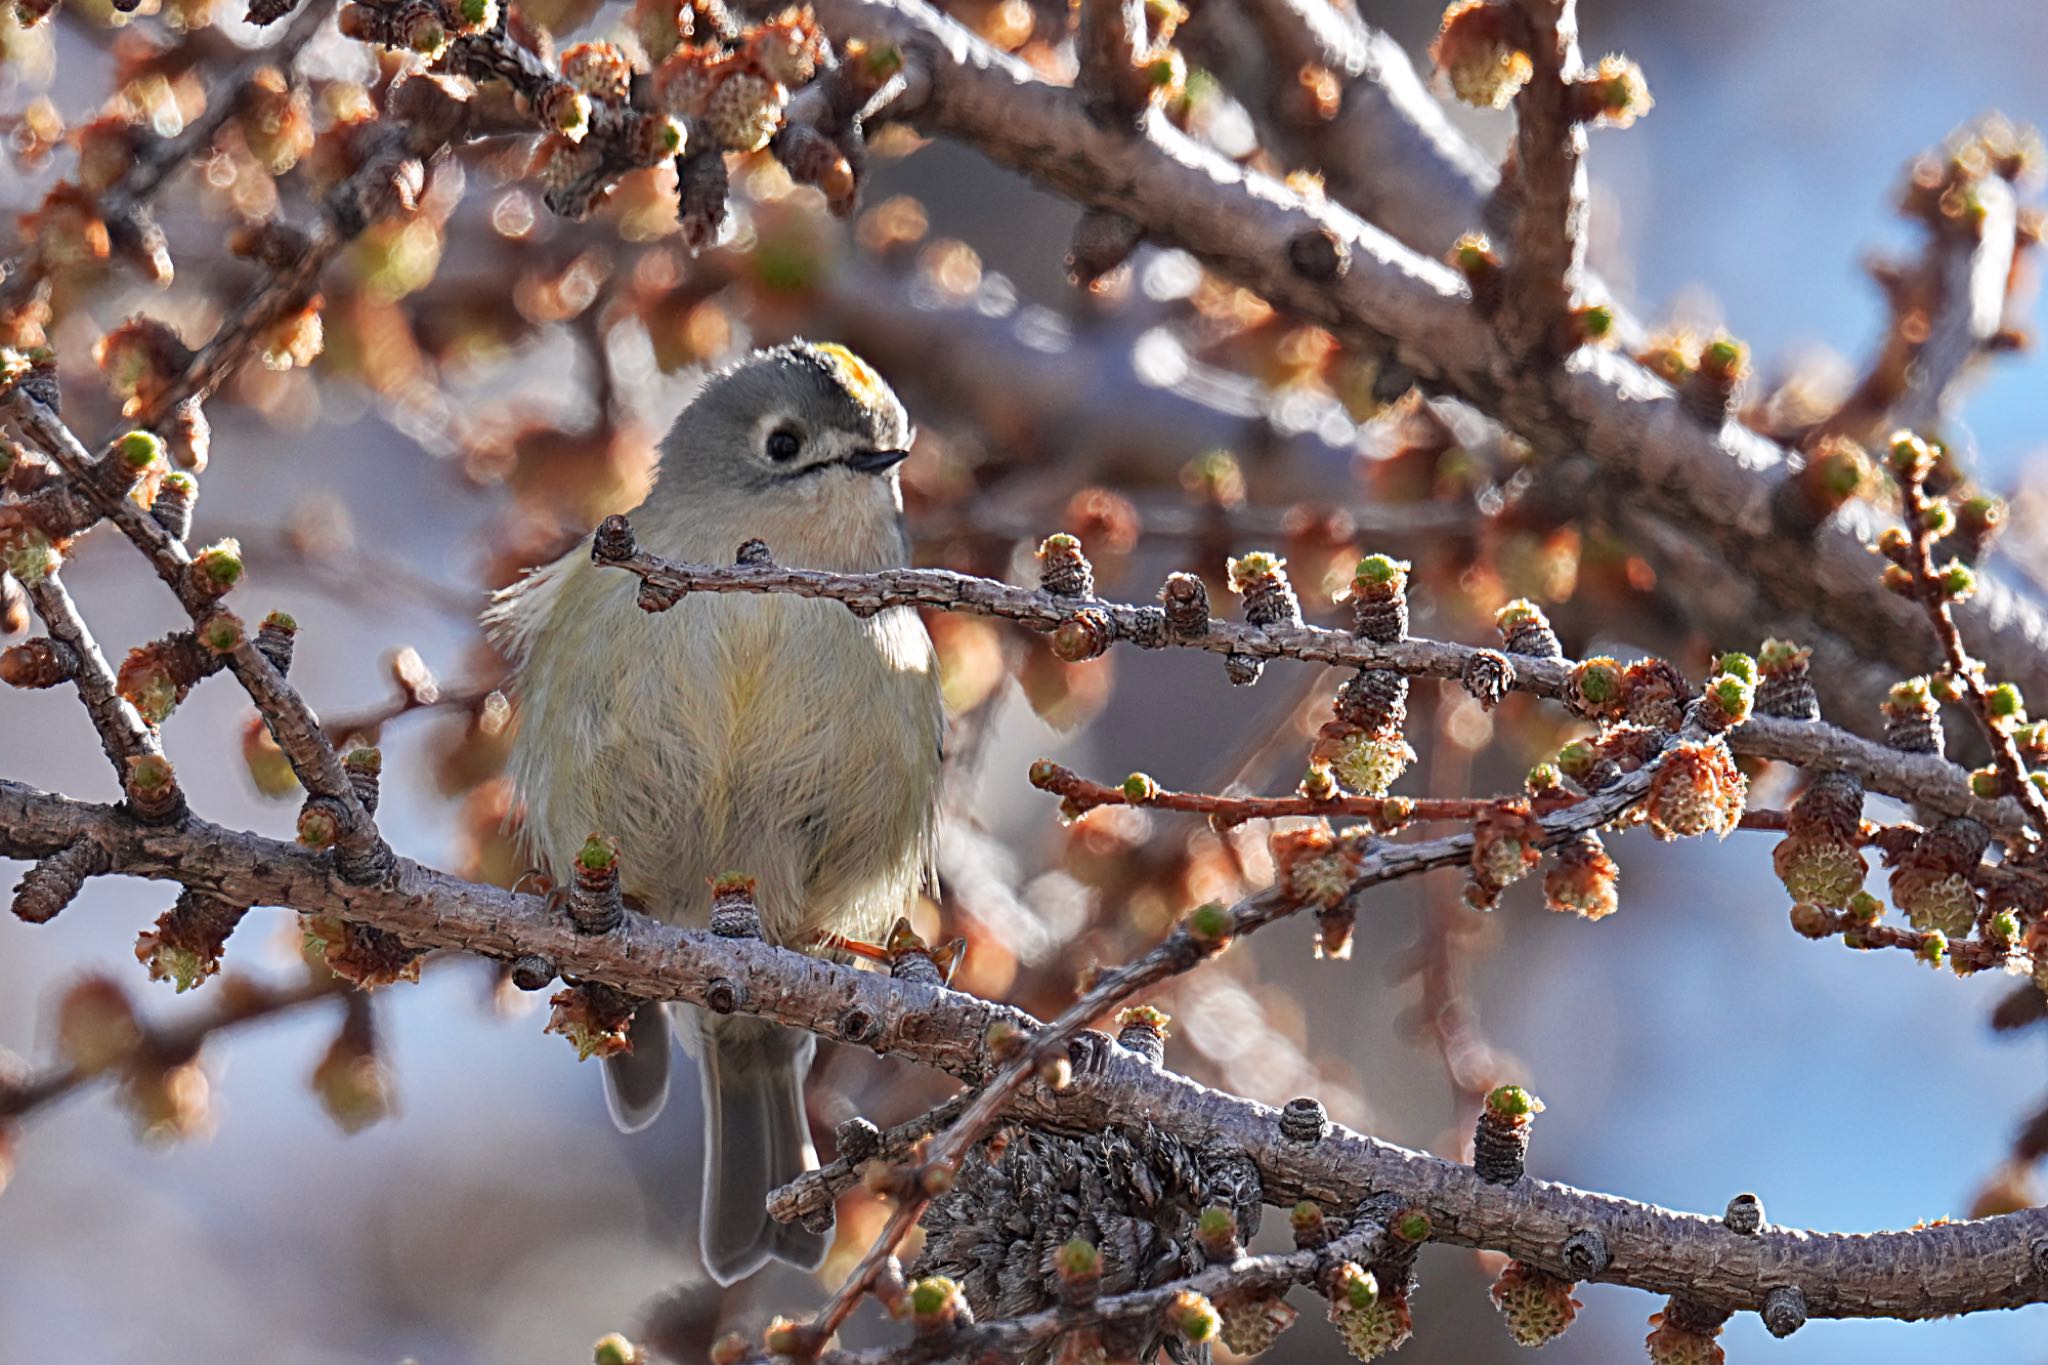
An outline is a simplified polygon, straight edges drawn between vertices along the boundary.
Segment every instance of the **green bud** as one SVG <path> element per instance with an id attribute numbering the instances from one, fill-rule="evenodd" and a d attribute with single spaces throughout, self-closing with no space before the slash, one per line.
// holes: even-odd
<path id="1" fill-rule="evenodd" d="M 1832 919 L 1824 908 L 1808 902 L 1797 902 L 1791 907 L 1790 920 L 1795 931 L 1810 939 L 1819 939 L 1828 935 L 1832 930 Z"/>
<path id="2" fill-rule="evenodd" d="M 1717 662 L 1715 672 L 1732 675 L 1752 684 L 1758 680 L 1757 661 L 1748 654 L 1738 652 L 1723 653 Z"/>
<path id="3" fill-rule="evenodd" d="M 1827 494 L 1835 498 L 1846 499 L 1854 494 L 1863 486 L 1869 473 L 1867 461 L 1860 449 L 1852 446 L 1825 451 L 1819 457 L 1819 476 L 1822 487 Z"/>
<path id="4" fill-rule="evenodd" d="M 1489 239 L 1483 234 L 1467 233 L 1459 238 L 1453 246 L 1453 263 L 1462 271 L 1469 274 L 1497 266 L 1498 260 L 1491 247 Z"/>
<path id="5" fill-rule="evenodd" d="M 1006 1060 L 1018 1051 L 1024 1040 L 1024 1032 L 1009 1020 L 998 1019 L 991 1022 L 985 1032 L 984 1039 L 985 1047 L 990 1056 L 999 1062 Z"/>
<path id="6" fill-rule="evenodd" d="M 930 1319 L 947 1311 L 954 1305 L 960 1287 L 952 1279 L 942 1276 L 930 1276 L 917 1281 L 909 1288 L 911 1311 L 915 1317 Z"/>
<path id="7" fill-rule="evenodd" d="M 577 854 L 577 866 L 582 870 L 592 872 L 603 872 L 613 870 L 618 865 L 620 850 L 619 841 L 601 833 L 592 833 Z"/>
<path id="8" fill-rule="evenodd" d="M 1213 1339 L 1220 1331 L 1220 1317 L 1211 1302 L 1201 1294 L 1190 1291 L 1182 1291 L 1168 1304 L 1167 1319 L 1169 1324 L 1186 1342 L 1198 1344 Z"/>
<path id="9" fill-rule="evenodd" d="M 1496 612 L 1495 623 L 1498 630 L 1505 633 L 1520 629 L 1545 626 L 1549 623 L 1541 608 L 1524 598 L 1511 601 L 1503 606 Z"/>
<path id="10" fill-rule="evenodd" d="M 1359 560 L 1354 576 L 1356 581 L 1361 584 L 1386 585 L 1403 579 L 1412 567 L 1407 561 L 1396 560 L 1384 554 L 1375 553 Z"/>
<path id="11" fill-rule="evenodd" d="M 192 559 L 191 570 L 194 579 L 203 590 L 216 595 L 223 594 L 233 588 L 244 574 L 244 566 L 238 542 L 232 539 L 224 539 L 204 549 Z"/>
<path id="12" fill-rule="evenodd" d="M 904 69 L 905 61 L 901 49 L 893 44 L 878 43 L 869 47 L 865 55 L 865 63 L 870 80 L 885 81 Z"/>
<path id="13" fill-rule="evenodd" d="M 1753 706 L 1754 688 L 1752 683 L 1732 674 L 1724 674 L 1711 679 L 1708 690 L 1715 704 L 1731 724 L 1740 724 L 1749 718 Z"/>
<path id="14" fill-rule="evenodd" d="M 1572 682 L 1579 696 L 1588 704 L 1597 708 L 1605 706 L 1618 698 L 1621 689 L 1622 673 L 1613 659 L 1601 657 L 1584 661 L 1573 671 Z"/>
<path id="15" fill-rule="evenodd" d="M 228 654 L 241 644 L 244 638 L 243 623 L 231 612 L 221 611 L 209 617 L 198 627 L 197 635 L 202 645 L 215 654 Z"/>
<path id="16" fill-rule="evenodd" d="M 1953 600 L 1963 600 L 1974 594 L 1976 587 L 1975 573 L 1969 566 L 1958 561 L 1952 560 L 1937 571 L 1937 581 L 1944 595 Z"/>
<path id="17" fill-rule="evenodd" d="M 1068 1278 L 1097 1275 L 1101 1269 L 1101 1256 L 1096 1247 L 1085 1239 L 1076 1237 L 1063 1244 L 1055 1254 L 1055 1266 L 1059 1275 Z"/>
<path id="18" fill-rule="evenodd" d="M 1497 1087 L 1486 1098 L 1486 1110 L 1497 1117 L 1509 1119 L 1531 1117 L 1545 1108 L 1542 1102 L 1523 1087 L 1511 1084 Z"/>
<path id="19" fill-rule="evenodd" d="M 1741 372 L 1746 360 L 1746 347 L 1738 340 L 1724 336 L 1715 338 L 1704 347 L 1701 354 L 1701 368 L 1727 375 Z"/>
<path id="20" fill-rule="evenodd" d="M 1578 309 L 1575 313 L 1581 333 L 1588 339 L 1597 340 L 1605 337 L 1611 333 L 1615 322 L 1615 314 L 1613 309 L 1604 305 L 1593 305 Z"/>
<path id="21" fill-rule="evenodd" d="M 174 774 L 171 764 L 160 754 L 146 753 L 128 761 L 128 784 L 138 792 L 149 793 L 164 789 L 172 783 Z"/>
<path id="22" fill-rule="evenodd" d="M 1352 1311 L 1361 1312 L 1371 1308 L 1379 1297 L 1379 1284 L 1372 1272 L 1365 1270 L 1354 1263 L 1346 1262 L 1340 1269 L 1337 1276 L 1337 1283 L 1343 1306 Z"/>
<path id="23" fill-rule="evenodd" d="M 408 35 L 411 49 L 423 55 L 435 55 L 448 45 L 449 37 L 446 29 L 439 21 L 427 20 L 413 25 Z"/>
<path id="24" fill-rule="evenodd" d="M 2009 910 L 2003 910 L 1992 916 L 1986 927 L 1986 934 L 1991 942 L 2001 947 L 2009 947 L 2018 940 L 2021 931 L 2017 917 Z"/>
<path id="25" fill-rule="evenodd" d="M 118 456 L 128 468 L 139 471 L 147 469 L 163 457 L 163 445 L 159 438 L 147 431 L 133 430 L 119 438 L 115 446 Z"/>
<path id="26" fill-rule="evenodd" d="M 1931 700 L 1930 680 L 1925 676 L 1906 679 L 1894 685 L 1889 692 L 1889 702 L 1895 710 L 1917 710 L 1925 708 Z"/>
<path id="27" fill-rule="evenodd" d="M 1568 743 L 1559 750 L 1556 761 L 1558 768 L 1566 775 L 1576 781 L 1583 782 L 1598 760 L 1598 752 L 1594 745 L 1585 739 L 1578 739 Z"/>
<path id="28" fill-rule="evenodd" d="M 766 1329 L 763 1336 L 763 1343 L 772 1355 L 794 1355 L 803 1350 L 808 1339 L 806 1325 L 778 1317 Z"/>
<path id="29" fill-rule="evenodd" d="M 2024 720 L 2024 702 L 2019 688 L 2013 683 L 2005 682 L 1988 689 L 1985 702 L 1987 712 L 1994 720 Z"/>
<path id="30" fill-rule="evenodd" d="M 583 92 L 573 90 L 559 98 L 555 112 L 555 123 L 557 131 L 566 135 L 579 133 L 588 127 L 591 110 L 590 100 Z"/>
<path id="31" fill-rule="evenodd" d="M 1888 463 L 1892 473 L 1904 482 L 1916 482 L 1924 478 L 1931 467 L 1933 458 L 1932 452 L 1926 443 L 1910 432 L 1901 431 L 1892 436 L 1888 452 Z"/>
<path id="32" fill-rule="evenodd" d="M 1758 653 L 1757 661 L 1762 671 L 1776 673 L 1786 671 L 1796 666 L 1808 656 L 1809 652 L 1795 642 L 1773 638 L 1765 640 Z"/>
<path id="33" fill-rule="evenodd" d="M 1254 551 L 1227 561 L 1228 579 L 1233 590 L 1242 593 L 1255 581 L 1275 575 L 1285 566 L 1285 560 L 1268 552 Z"/>
<path id="34" fill-rule="evenodd" d="M 1158 797 L 1160 790 L 1159 784 L 1147 774 L 1140 772 L 1133 772 L 1124 779 L 1120 788 L 1127 802 L 1134 805 L 1144 804 Z"/>
<path id="35" fill-rule="evenodd" d="M 1220 944 L 1228 940 L 1234 930 L 1234 919 L 1229 909 L 1219 902 L 1211 901 L 1197 907 L 1186 917 L 1186 925 L 1191 936 L 1198 942 L 1204 944 Z"/>
<path id="36" fill-rule="evenodd" d="M 621 1334 L 615 1332 L 607 1335 L 596 1342 L 593 1349 L 593 1365 L 640 1365 L 642 1358 L 637 1348 Z"/>

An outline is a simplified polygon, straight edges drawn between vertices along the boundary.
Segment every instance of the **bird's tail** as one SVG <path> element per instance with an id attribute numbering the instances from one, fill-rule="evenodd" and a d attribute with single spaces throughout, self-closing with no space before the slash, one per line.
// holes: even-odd
<path id="1" fill-rule="evenodd" d="M 667 1098 L 670 1057 L 670 1040 L 663 1005 L 651 1003 L 642 1005 L 634 1015 L 629 1029 L 630 1051 L 605 1058 L 605 1092 L 609 1113 L 620 1132 L 634 1133 L 648 1126 L 662 1111 Z"/>
<path id="2" fill-rule="evenodd" d="M 723 1286 L 752 1274 L 772 1257 L 808 1270 L 822 1263 L 827 1244 L 822 1236 L 772 1219 L 765 1209 L 769 1193 L 817 1164 L 808 1134 L 801 1089 L 814 1047 L 811 1035 L 749 1018 L 723 1017 L 704 1020 L 700 1060 L 706 1145 L 700 1242 L 707 1272 Z"/>

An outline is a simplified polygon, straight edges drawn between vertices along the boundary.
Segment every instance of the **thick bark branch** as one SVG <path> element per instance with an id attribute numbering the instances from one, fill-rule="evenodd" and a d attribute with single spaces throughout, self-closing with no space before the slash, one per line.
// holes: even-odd
<path id="1" fill-rule="evenodd" d="M 1339 1127 L 1314 1144 L 1284 1138 L 1275 1109 L 1202 1086 L 1114 1045 L 1099 1047 L 1066 1092 L 1030 1088 L 1016 1101 L 1016 1117 L 1072 1131 L 1107 1125 L 1164 1127 L 1194 1145 L 1214 1140 L 1243 1148 L 1259 1167 L 1268 1199 L 1283 1203 L 1306 1197 L 1345 1207 L 1376 1193 L 1390 1193 L 1430 1212 L 1435 1240 L 1497 1249 L 1558 1275 L 1622 1283 L 1740 1311 L 1757 1311 L 1774 1287 L 1798 1285 L 1814 1317 L 1932 1317 L 2048 1300 L 2048 1208 L 1870 1236 L 1772 1229 L 1745 1238 L 1707 1216 L 1685 1214 L 1530 1178 L 1505 1187 L 1486 1184 L 1469 1167 L 1403 1149 Z M 35 859 L 89 838 L 107 850 L 114 872 L 184 883 L 240 903 L 274 905 L 376 925 L 419 947 L 449 948 L 501 958 L 542 955 L 569 977 L 602 982 L 642 998 L 703 1003 L 714 982 L 741 983 L 750 1012 L 977 1080 L 989 1073 L 982 1040 L 995 1019 L 1036 1027 L 1023 1013 L 938 987 L 865 973 L 755 941 L 682 930 L 633 914 L 611 935 L 583 936 L 542 898 L 468 882 L 402 859 L 390 884 L 368 888 L 343 881 L 326 856 L 191 817 L 174 826 L 144 827 L 111 806 L 82 803 L 0 779 L 0 856 Z M 1605 1269 L 1589 1276 L 1565 1265 L 1561 1247 L 1573 1231 L 1595 1230 L 1610 1257 Z"/>
<path id="2" fill-rule="evenodd" d="M 829 30 L 900 48 L 910 62 L 903 95 L 885 111 L 933 134 L 953 137 L 1085 206 L 1123 213 L 1160 244 L 1178 246 L 1264 298 L 1416 373 L 1427 386 L 1462 398 L 1527 439 L 1546 460 L 1585 454 L 1601 476 L 1602 500 L 1634 517 L 1651 516 L 1750 572 L 1761 587 L 1754 630 L 1781 618 L 1806 616 L 1859 647 L 1876 665 L 1904 673 L 1924 672 L 1931 657 L 1909 607 L 1881 590 L 1863 545 L 1873 513 L 1847 513 L 1806 543 L 1788 543 L 1771 521 L 1771 491 L 1790 469 L 1785 449 L 1733 423 L 1709 430 L 1682 410 L 1670 388 L 1624 357 L 1584 348 L 1557 370 L 1517 367 L 1471 307 L 1455 274 L 1332 204 L 1310 204 L 1274 181 L 1237 167 L 1153 117 L 1143 138 L 1108 134 L 1085 117 L 1071 91 L 1049 83 L 915 0 L 822 0 L 817 7 Z M 2035 606 L 1988 582 L 1964 622 L 1992 670 L 2048 694 L 2048 621 Z M 1310 238 L 1333 244 L 1343 264 L 1336 277 L 1302 273 L 1292 262 L 1327 260 L 1331 253 L 1294 250 Z"/>
<path id="3" fill-rule="evenodd" d="M 1316 0 L 1240 0 L 1197 7 L 1184 31 L 1187 43 L 1258 116 L 1261 133 L 1288 164 L 1320 172 L 1331 198 L 1428 258 L 1441 257 L 1461 233 L 1479 229 L 1496 177 L 1493 168 L 1451 123 L 1396 40 L 1364 24 L 1354 12 Z M 1340 91 L 1334 113 L 1310 108 L 1303 89 L 1303 74 L 1316 66 L 1326 69 Z"/>

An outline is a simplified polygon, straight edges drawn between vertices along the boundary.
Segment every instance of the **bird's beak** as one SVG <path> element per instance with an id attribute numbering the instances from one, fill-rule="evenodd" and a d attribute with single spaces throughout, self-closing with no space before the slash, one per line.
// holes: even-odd
<path id="1" fill-rule="evenodd" d="M 911 453 L 906 449 L 869 450 L 855 451 L 845 458 L 845 464 L 858 471 L 879 474 L 893 468 Z"/>

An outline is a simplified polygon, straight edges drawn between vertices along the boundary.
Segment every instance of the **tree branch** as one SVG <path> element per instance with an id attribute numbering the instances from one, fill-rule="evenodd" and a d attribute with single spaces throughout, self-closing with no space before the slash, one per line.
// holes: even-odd
<path id="1" fill-rule="evenodd" d="M 1011 1111 L 1018 1119 L 1072 1131 L 1157 1124 L 1195 1145 L 1213 1141 L 1238 1146 L 1258 1165 L 1269 1201 L 1311 1198 L 1341 1207 L 1386 1192 L 1429 1212 L 1434 1240 L 1496 1249 L 1563 1277 L 1621 1283 L 1740 1311 L 1758 1311 L 1772 1288 L 1798 1284 L 1814 1317 L 1928 1317 L 2014 1306 L 2048 1299 L 2048 1208 L 1870 1236 L 1773 1229 L 1745 1238 L 1706 1216 L 1684 1214 L 1530 1178 L 1505 1187 L 1483 1183 L 1469 1167 L 1402 1149 L 1338 1127 L 1313 1144 L 1282 1137 L 1277 1110 L 1200 1085 L 1108 1044 L 1062 1093 L 1027 1088 Z M 419 947 L 443 947 L 500 958 L 543 956 L 571 978 L 602 982 L 640 998 L 704 1003 L 714 983 L 741 983 L 747 1012 L 979 1080 L 990 1071 L 984 1040 L 997 1019 L 1030 1031 L 1035 1023 L 1021 1012 L 938 987 L 866 973 L 760 942 L 682 930 L 630 913 L 611 935 L 582 935 L 542 897 L 467 882 L 402 859 L 388 885 L 365 887 L 342 880 L 326 856 L 191 817 L 177 826 L 143 826 L 114 807 L 83 803 L 0 779 L 0 856 L 37 859 L 86 838 L 106 848 L 114 872 L 183 883 L 239 903 L 274 905 L 376 925 Z M 1609 1258 L 1597 1273 L 1566 1265 L 1564 1240 L 1581 1229 L 1596 1232 Z"/>
<path id="2" fill-rule="evenodd" d="M 1524 23 L 1533 69 L 1530 81 L 1515 98 L 1516 128 L 1513 152 L 1497 193 L 1507 202 L 1509 227 L 1498 324 L 1507 352 L 1526 364 L 1552 357 L 1582 269 L 1587 229 L 1586 134 L 1575 106 L 1573 82 L 1579 68 L 1576 0 L 1514 0 L 1513 8 Z"/>
<path id="3" fill-rule="evenodd" d="M 306 790 L 332 804 L 343 817 L 334 842 L 360 878 L 380 876 L 390 855 L 311 710 L 246 631 L 225 655 L 229 666 L 261 713 Z M 199 584 L 194 560 L 185 545 L 126 495 L 125 484 L 111 476 L 120 456 L 112 451 L 96 458 L 38 397 L 19 384 L 0 394 L 0 406 L 65 472 L 105 518 L 114 523 L 148 560 L 197 625 L 219 611 L 219 593 Z"/>
<path id="4" fill-rule="evenodd" d="M 1750 570 L 1762 590 L 1751 628 L 1760 634 L 1784 618 L 1809 616 L 1827 630 L 1863 643 L 1878 666 L 1909 674 L 1923 669 L 1927 652 L 1907 609 L 1876 586 L 1862 542 L 1874 528 L 1868 511 L 1849 511 L 1806 543 L 1787 542 L 1771 523 L 1771 491 L 1794 470 L 1788 451 L 1733 423 L 1710 430 L 1682 411 L 1669 387 L 1627 358 L 1583 348 L 1556 371 L 1518 367 L 1470 307 L 1457 276 L 1334 205 L 1308 202 L 1279 184 L 1230 163 L 1153 117 L 1144 138 L 1108 135 L 1085 118 L 1073 96 L 914 0 L 822 0 L 817 7 L 830 30 L 899 49 L 909 61 L 902 95 L 883 111 L 930 133 L 953 137 L 1085 206 L 1123 213 L 1157 242 L 1186 249 L 1225 277 L 1376 355 L 1413 370 L 1428 387 L 1461 397 L 1530 441 L 1542 459 L 1588 456 L 1605 484 L 1603 499 L 1677 529 L 1682 537 Z M 2035 606 L 1988 582 L 1966 624 L 1998 672 L 2048 696 L 2048 622 Z"/>
<path id="5" fill-rule="evenodd" d="M 1100 614 L 1114 642 L 1150 649 L 1177 648 L 1395 671 L 1413 677 L 1462 679 L 1475 657 L 1495 652 L 1416 636 L 1386 644 L 1341 631 L 1310 625 L 1261 627 L 1210 619 L 1199 630 L 1169 631 L 1161 608 L 1091 599 L 1078 600 L 942 569 L 899 569 L 867 574 L 842 574 L 754 563 L 715 567 L 676 563 L 636 549 L 624 517 L 613 517 L 598 531 L 596 557 L 643 579 L 643 606 L 657 610 L 692 592 L 786 592 L 840 602 L 861 615 L 907 605 L 997 617 L 1038 632 L 1055 632 L 1081 609 Z M 1755 716 L 1729 736 L 1736 751 L 1806 765 L 1837 766 L 1854 773 L 1870 787 L 1943 813 L 1968 814 L 2004 834 L 2023 834 L 2028 827 L 2015 800 L 1988 801 L 1971 794 L 1965 770 L 1939 757 L 1894 751 L 1823 723 Z M 1516 655 L 1508 687 L 1558 701 L 1568 697 L 1574 661 Z"/>

